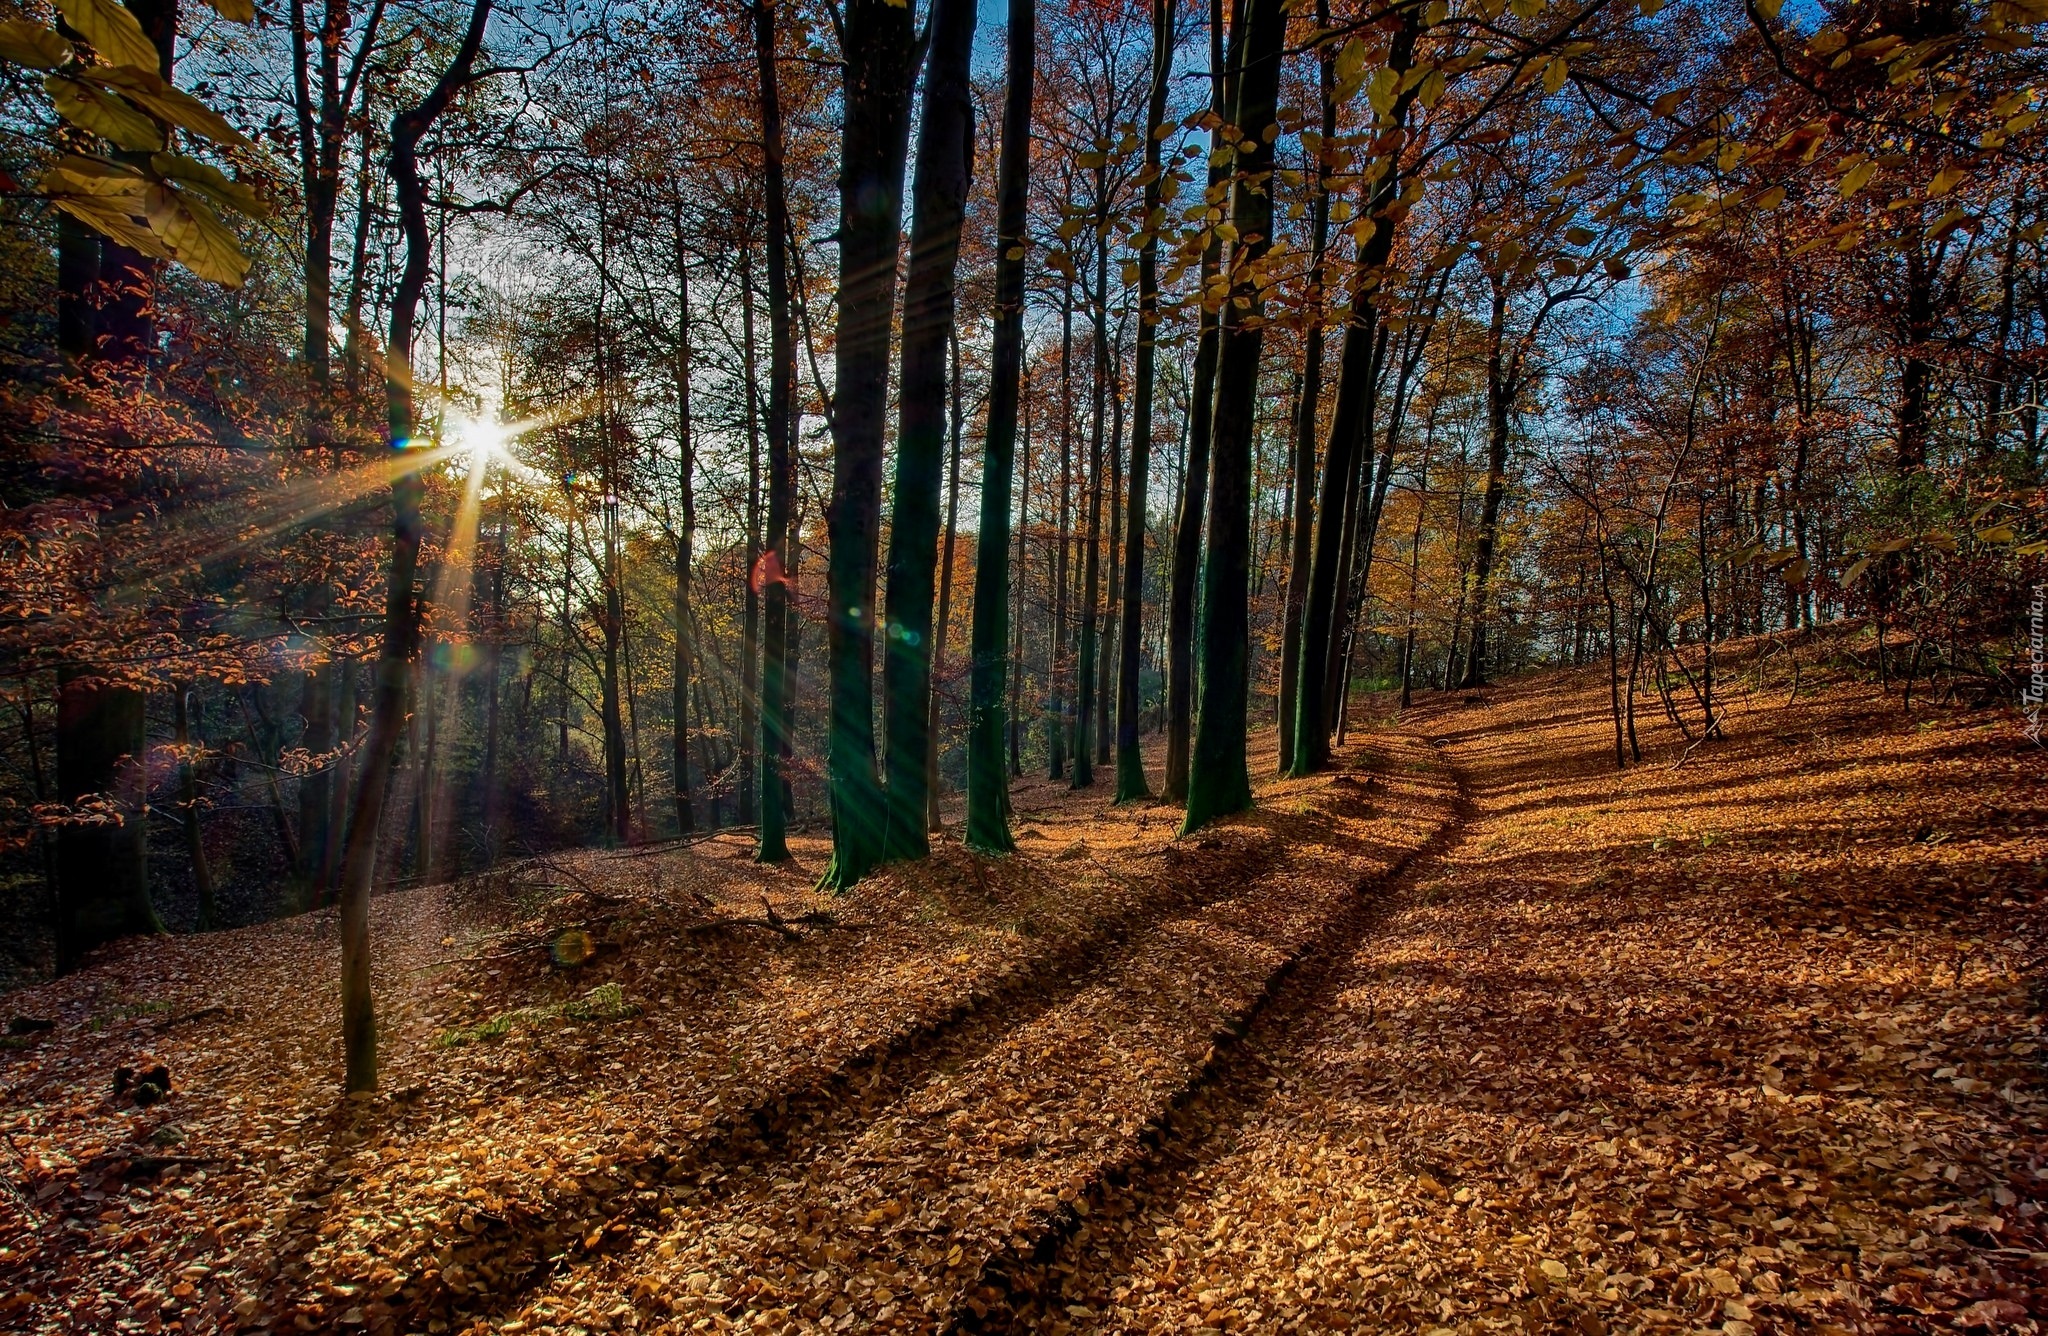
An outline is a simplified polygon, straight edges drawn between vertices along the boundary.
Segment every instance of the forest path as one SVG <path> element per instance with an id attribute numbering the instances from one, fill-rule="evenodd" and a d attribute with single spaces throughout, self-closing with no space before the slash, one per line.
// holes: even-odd
<path id="1" fill-rule="evenodd" d="M 1144 851 L 1170 866 L 1206 851 L 1228 863 L 1204 870 L 1176 901 L 1029 989 L 1006 995 L 885 1065 L 834 1105 L 816 1107 L 751 1156 L 673 1196 L 666 1237 L 587 1267 L 567 1269 L 523 1309 L 523 1319 L 553 1323 L 579 1308 L 578 1294 L 624 1287 L 684 1327 L 745 1309 L 773 1326 L 932 1329 L 948 1322 L 1010 1252 L 1056 1236 L 1094 1183 L 1144 1155 L 1170 1110 L 1211 1079 L 1219 1048 L 1243 1032 L 1281 978 L 1348 915 L 1360 892 L 1390 875 L 1452 819 L 1451 784 L 1419 739 L 1397 733 L 1352 753 L 1345 773 L 1286 783 L 1287 799 L 1188 839 Z"/>
<path id="2" fill-rule="evenodd" d="M 988 1327 L 1021 1332 L 1452 1330 L 2029 1330 L 2048 1313 L 2041 1203 L 2048 1193 L 2038 1005 L 2043 879 L 2039 773 L 1988 719 L 1902 717 L 1892 703 L 1852 688 L 1790 715 L 1750 700 L 1726 741 L 1674 769 L 1682 744 L 1663 738 L 1661 764 L 1616 773 L 1610 720 L 1595 682 L 1550 678 L 1419 719 L 1470 783 L 1471 821 L 1409 869 L 1347 953 L 1261 1017 L 1220 1078 L 1182 1112 L 1160 1154 L 1124 1180 L 1103 1184 L 1061 1248 L 1019 1271 Z"/>

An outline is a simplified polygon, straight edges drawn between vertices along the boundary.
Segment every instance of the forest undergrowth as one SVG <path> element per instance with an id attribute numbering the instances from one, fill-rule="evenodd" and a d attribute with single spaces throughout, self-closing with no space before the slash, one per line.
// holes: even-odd
<path id="1" fill-rule="evenodd" d="M 2006 713 L 1910 707 L 1859 675 L 1809 664 L 1791 700 L 1782 657 L 1727 665 L 1727 739 L 1692 750 L 1662 717 L 1645 729 L 1646 764 L 1616 772 L 1604 677 L 1566 674 L 1441 696 L 1359 733 L 1334 774 L 1262 783 L 1254 813 L 1176 840 L 1177 811 L 1032 780 L 1015 789 L 1021 854 L 981 860 L 953 843 L 834 898 L 811 891 L 827 842 L 800 837 L 790 866 L 758 867 L 745 834 L 520 862 L 489 877 L 376 900 L 384 1075 L 375 1097 L 336 1099 L 335 926 L 324 913 L 203 937 L 127 940 L 75 975 L 9 997 L 0 1204 L 0 1322 L 25 1330 L 1328 1330 L 2023 1330 L 2046 1318 L 2039 908 L 2048 856 L 2038 769 Z"/>

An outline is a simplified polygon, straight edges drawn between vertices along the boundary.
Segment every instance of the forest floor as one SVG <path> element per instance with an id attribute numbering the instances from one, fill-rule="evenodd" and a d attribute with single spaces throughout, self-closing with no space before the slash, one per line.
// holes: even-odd
<path id="1" fill-rule="evenodd" d="M 1175 810 L 1033 780 L 1017 786 L 1020 856 L 978 860 L 953 843 L 833 900 L 811 894 L 824 844 L 799 840 L 793 867 L 756 867 L 745 837 L 535 860 L 471 882 L 380 896 L 372 914 L 385 1078 L 375 1098 L 339 1099 L 334 920 L 323 913 L 221 934 L 118 943 L 77 974 L 5 998 L 15 1029 L 0 1060 L 0 1328 L 46 1331 L 1337 1330 L 2037 1331 L 2048 1326 L 2048 1132 L 2041 983 L 2048 956 L 2048 770 L 2007 711 L 1905 708 L 1808 648 L 1798 698 L 1788 703 L 1782 655 L 1728 684 L 1726 740 L 1691 749 L 1662 715 L 1644 722 L 1645 764 L 1616 772 L 1603 673 L 1553 674 L 1483 692 L 1436 695 L 1361 732 L 1330 775 L 1260 783 L 1257 811 L 1180 840 Z M 110 1093 L 115 1070 L 165 1064 L 171 1093 L 146 1108 Z"/>

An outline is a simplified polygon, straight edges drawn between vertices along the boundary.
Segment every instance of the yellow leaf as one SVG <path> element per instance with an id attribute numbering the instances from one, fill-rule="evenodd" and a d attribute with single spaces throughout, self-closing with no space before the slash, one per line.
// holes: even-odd
<path id="1" fill-rule="evenodd" d="M 38 70 L 51 70 L 59 68 L 74 57 L 75 51 L 71 44 L 54 30 L 28 21 L 10 20 L 0 24 L 0 57 L 19 65 Z"/>
<path id="2" fill-rule="evenodd" d="M 95 231 L 135 251 L 154 258 L 169 259 L 169 254 L 157 239 L 146 227 L 138 226 L 131 215 L 126 212 L 118 199 L 89 196 L 59 196 L 51 199 L 54 206 L 84 223 Z"/>
<path id="3" fill-rule="evenodd" d="M 217 143 L 239 147 L 247 147 L 249 142 L 216 113 L 195 98 L 170 84 L 153 70 L 124 67 L 111 69 L 93 68 L 82 72 L 83 77 L 115 90 L 163 120 Z"/>
<path id="4" fill-rule="evenodd" d="M 215 202 L 253 217 L 265 217 L 270 212 L 266 203 L 249 185 L 233 180 L 212 166 L 183 155 L 165 153 L 152 155 L 151 166 L 159 175 L 179 181 L 199 191 Z"/>
<path id="5" fill-rule="evenodd" d="M 161 61 L 157 47 L 143 31 L 134 15 L 115 0 L 56 0 L 57 9 L 64 19 L 86 39 L 101 58 L 117 66 L 159 69 Z"/>
<path id="6" fill-rule="evenodd" d="M 1866 185 L 1875 173 L 1877 164 L 1873 161 L 1866 159 L 1853 167 L 1842 177 L 1839 188 L 1841 196 L 1846 199 L 1852 197 Z"/>
<path id="7" fill-rule="evenodd" d="M 183 195 L 167 184 L 152 187 L 145 196 L 149 227 L 161 239 L 173 258 L 200 277 L 232 287 L 240 286 L 250 265 L 236 238 L 202 201 Z"/>
<path id="8" fill-rule="evenodd" d="M 1840 587 L 1845 590 L 1850 589 L 1865 573 L 1874 558 L 1866 556 L 1852 563 L 1845 571 L 1840 581 Z"/>
<path id="9" fill-rule="evenodd" d="M 1949 193 L 1958 184 L 1963 180 L 1965 173 L 1962 168 L 1951 166 L 1939 171 L 1929 184 L 1926 194 L 1929 199 L 1938 198 Z"/>
<path id="10" fill-rule="evenodd" d="M 1781 11 L 1783 0 L 1757 0 L 1757 8 L 1767 19 L 1776 19 Z"/>
<path id="11" fill-rule="evenodd" d="M 2016 535 L 2012 526 L 2000 524 L 1979 530 L 1974 535 L 1979 542 L 1999 544 L 2013 543 Z"/>
<path id="12" fill-rule="evenodd" d="M 44 86 L 60 116 L 80 128 L 109 140 L 118 147 L 134 151 L 159 151 L 164 146 L 161 130 L 153 120 L 126 102 L 78 80 L 58 75 L 46 76 Z"/>
<path id="13" fill-rule="evenodd" d="M 1804 584 L 1810 571 L 1810 562 L 1802 558 L 1793 561 L 1786 565 L 1781 573 L 1786 585 L 1796 587 Z"/>
<path id="14" fill-rule="evenodd" d="M 1690 89 L 1674 89 L 1659 96 L 1652 104 L 1652 110 L 1655 115 L 1668 118 L 1685 100 L 1689 96 Z"/>
<path id="15" fill-rule="evenodd" d="M 1556 94 L 1565 82 L 1568 74 L 1567 63 L 1561 56 L 1552 59 L 1544 69 L 1543 84 L 1546 94 Z"/>
<path id="16" fill-rule="evenodd" d="M 49 195 L 78 194 L 104 196 L 133 196 L 139 198 L 150 182 L 133 168 L 102 159 L 73 154 L 60 159 L 47 170 L 39 183 L 39 188 Z"/>
<path id="17" fill-rule="evenodd" d="M 1375 71 L 1366 84 L 1367 99 L 1375 112 L 1382 116 L 1388 115 L 1391 111 L 1396 97 L 1399 77 L 1393 70 L 1383 68 Z"/>
<path id="18" fill-rule="evenodd" d="M 1758 208 L 1765 210 L 1775 209 L 1784 202 L 1787 195 L 1786 189 L 1781 186 L 1770 189 L 1757 199 L 1756 203 Z"/>
<path id="19" fill-rule="evenodd" d="M 212 8 L 224 18 L 232 22 L 247 24 L 253 22 L 255 11 L 252 0 L 207 0 Z"/>

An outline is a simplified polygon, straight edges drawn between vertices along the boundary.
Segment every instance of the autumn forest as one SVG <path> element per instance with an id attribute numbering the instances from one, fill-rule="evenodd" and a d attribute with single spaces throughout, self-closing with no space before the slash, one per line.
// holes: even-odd
<path id="1" fill-rule="evenodd" d="M 2048 769 L 2040 757 L 2048 590 L 2048 45 L 2041 0 L 839 0 L 0 0 L 0 1132 L 0 1325 L 32 1331 L 2039 1331 L 2048 1321 Z"/>

